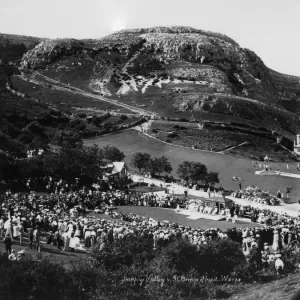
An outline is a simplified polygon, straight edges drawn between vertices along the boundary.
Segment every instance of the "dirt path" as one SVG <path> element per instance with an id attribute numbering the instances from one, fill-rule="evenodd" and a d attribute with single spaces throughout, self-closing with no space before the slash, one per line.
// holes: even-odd
<path id="1" fill-rule="evenodd" d="M 245 141 L 247 142 L 243 142 L 237 145 L 227 148 L 225 148 L 225 149 L 218 152 L 216 153 L 220 153 L 224 154 L 225 152 L 226 151 L 227 151 L 240 147 L 244 145 L 246 145 L 250 142 Z"/>
<path id="2" fill-rule="evenodd" d="M 24 75 L 26 74 L 19 75 L 23 80 L 47 87 L 51 83 L 51 87 L 57 90 L 67 91 L 72 93 L 79 94 L 102 101 L 122 107 L 132 111 L 140 115 L 144 115 L 148 116 L 157 115 L 156 113 L 152 112 L 126 104 L 116 101 L 118 100 L 109 99 L 105 98 L 105 97 L 93 94 L 74 87 L 70 85 L 65 84 L 53 79 L 41 74 L 37 72 L 35 72 L 31 77 Z M 37 75 L 42 77 L 44 80 L 50 82 L 48 83 L 39 80 L 35 78 Z"/>

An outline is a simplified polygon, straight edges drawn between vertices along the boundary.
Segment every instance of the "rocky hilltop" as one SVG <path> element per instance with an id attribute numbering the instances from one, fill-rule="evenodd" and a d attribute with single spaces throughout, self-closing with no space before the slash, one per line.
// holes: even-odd
<path id="1" fill-rule="evenodd" d="M 40 38 L 27 36 L 8 34 L 1 34 L 0 32 L 0 58 L 4 57 L 8 60 L 16 60 L 21 58 L 24 53 L 32 49 L 33 48 L 42 41 L 47 39 L 43 38 Z"/>
<path id="2" fill-rule="evenodd" d="M 236 115 L 241 118 L 261 120 L 267 118 L 272 118 L 279 122 L 281 126 L 294 130 L 299 119 L 296 115 L 289 113 L 286 109 L 296 112 L 294 108 L 284 104 L 300 102 L 300 78 L 281 74 L 268 68 L 263 62 L 253 51 L 240 47 L 237 42 L 222 34 L 209 32 L 188 27 L 155 27 L 157 28 L 123 30 L 97 40 L 85 40 L 63 39 L 42 41 L 33 49 L 24 54 L 21 64 L 21 68 L 36 70 L 50 77 L 81 88 L 135 105 L 142 105 L 167 117 L 193 115 L 200 112 Z"/>

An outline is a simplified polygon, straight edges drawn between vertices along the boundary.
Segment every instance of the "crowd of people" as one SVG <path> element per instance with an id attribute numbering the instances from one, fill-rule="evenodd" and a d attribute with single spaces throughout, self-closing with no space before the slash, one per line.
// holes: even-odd
<path id="1" fill-rule="evenodd" d="M 280 204 L 280 200 L 282 197 L 282 193 L 278 192 L 276 197 L 272 195 L 268 192 L 263 191 L 259 188 L 254 186 L 250 186 L 245 189 L 242 189 L 236 192 L 233 192 L 232 195 L 233 197 L 238 198 L 247 199 L 247 200 L 266 205 L 278 205 Z"/>
<path id="2" fill-rule="evenodd" d="M 78 250 L 87 251 L 97 244 L 101 249 L 107 244 L 131 235 L 150 236 L 153 240 L 154 249 L 162 246 L 170 241 L 178 238 L 186 240 L 197 246 L 207 243 L 211 240 L 229 237 L 240 243 L 246 257 L 257 248 L 258 265 L 265 266 L 280 258 L 278 253 L 283 249 L 292 249 L 297 252 L 300 239 L 300 223 L 299 218 L 294 218 L 284 214 L 279 214 L 266 210 L 235 205 L 230 208 L 222 208 L 226 216 L 231 218 L 249 215 L 252 221 L 266 225 L 260 228 L 250 228 L 243 230 L 236 228 L 225 231 L 217 228 L 213 228 L 206 230 L 199 228 L 194 228 L 164 221 L 160 222 L 156 220 L 132 214 L 122 214 L 117 211 L 117 206 L 124 205 L 135 205 L 165 207 L 176 209 L 187 202 L 182 198 L 174 197 L 170 195 L 166 198 L 153 193 L 144 194 L 112 189 L 105 192 L 83 188 L 74 190 L 63 182 L 63 181 L 47 183 L 47 188 L 53 191 L 42 195 L 37 195 L 33 191 L 26 194 L 12 194 L 9 190 L 3 196 L 0 209 L 0 236 L 4 242 L 7 254 L 13 259 L 21 258 L 25 251 L 15 255 L 12 248 L 13 240 L 23 246 L 26 238 L 30 248 L 40 252 L 43 243 L 50 244 L 64 251 L 73 251 Z M 110 215 L 112 219 L 92 217 L 88 210 L 98 214 Z M 213 210 L 205 212 L 213 214 Z"/>

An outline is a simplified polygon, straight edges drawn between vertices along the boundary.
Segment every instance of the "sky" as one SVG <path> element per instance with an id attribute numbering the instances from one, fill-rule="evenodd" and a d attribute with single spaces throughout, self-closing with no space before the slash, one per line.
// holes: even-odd
<path id="1" fill-rule="evenodd" d="M 300 76 L 300 40 L 299 36 L 300 24 L 300 0 L 179 0 L 31 0 L 0 0 L 0 32 L 23 35 L 54 38 L 99 38 L 120 29 L 162 26 L 189 26 L 199 29 L 223 33 L 232 38 L 242 47 L 248 48 L 255 52 L 264 62 L 268 67 L 282 73 Z"/>

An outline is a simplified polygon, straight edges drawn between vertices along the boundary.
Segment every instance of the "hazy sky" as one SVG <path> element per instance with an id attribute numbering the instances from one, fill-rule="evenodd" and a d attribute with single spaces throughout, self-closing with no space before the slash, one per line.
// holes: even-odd
<path id="1" fill-rule="evenodd" d="M 87 38 L 98 38 L 108 34 L 115 30 L 123 28 L 151 27 L 156 26 L 181 25 L 190 26 L 201 29 L 223 33 L 237 41 L 241 47 L 246 47 L 256 52 L 260 56 L 267 66 L 280 72 L 300 76 L 300 0 L 172 0 L 26 0 L 0 0 L 0 32 L 53 38 L 62 37 Z"/>

